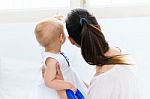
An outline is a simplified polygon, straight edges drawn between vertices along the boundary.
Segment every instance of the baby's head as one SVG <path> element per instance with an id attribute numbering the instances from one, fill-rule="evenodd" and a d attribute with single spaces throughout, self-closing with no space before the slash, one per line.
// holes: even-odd
<path id="1" fill-rule="evenodd" d="M 42 21 L 36 25 L 35 32 L 36 38 L 40 45 L 46 48 L 47 47 L 53 47 L 53 45 L 58 44 L 56 45 L 60 44 L 60 45 L 64 43 L 65 39 L 65 33 L 64 35 L 63 24 L 60 22 L 61 21 L 55 18 L 52 18 Z"/>

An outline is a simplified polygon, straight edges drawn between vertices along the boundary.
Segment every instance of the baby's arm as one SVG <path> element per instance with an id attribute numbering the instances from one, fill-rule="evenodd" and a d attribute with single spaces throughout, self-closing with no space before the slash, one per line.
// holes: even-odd
<path id="1" fill-rule="evenodd" d="M 70 89 L 74 91 L 75 93 L 76 89 L 73 84 L 72 84 L 69 82 L 67 82 L 62 79 L 63 80 L 57 79 L 56 80 L 57 72 L 57 67 L 56 69 L 58 62 L 57 61 L 51 58 L 48 58 L 46 61 L 46 68 L 44 73 L 44 77 L 45 85 L 50 88 L 57 90 L 61 90 Z"/>

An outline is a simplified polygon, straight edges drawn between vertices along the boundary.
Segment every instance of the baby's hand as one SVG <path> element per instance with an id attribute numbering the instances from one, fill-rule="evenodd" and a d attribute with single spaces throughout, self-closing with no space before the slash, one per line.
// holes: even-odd
<path id="1" fill-rule="evenodd" d="M 55 16 L 53 17 L 56 18 L 61 21 L 63 20 L 64 16 L 60 15 Z"/>

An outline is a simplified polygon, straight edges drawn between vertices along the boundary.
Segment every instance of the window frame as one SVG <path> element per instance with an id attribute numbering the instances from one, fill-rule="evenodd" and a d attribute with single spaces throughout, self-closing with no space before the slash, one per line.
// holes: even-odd
<path id="1" fill-rule="evenodd" d="M 0 10 L 0 24 L 5 23 L 13 23 L 28 22 L 36 22 L 44 18 L 52 17 L 56 15 L 62 15 L 66 16 L 66 12 L 70 11 L 70 9 L 82 6 L 80 4 L 80 0 L 70 0 L 70 7 L 65 7 L 49 8 L 36 8 L 20 9 L 10 9 Z"/>
<path id="2" fill-rule="evenodd" d="M 74 8 L 83 8 L 87 9 L 92 13 L 98 18 L 114 18 L 131 17 L 149 17 L 150 15 L 149 11 L 150 13 L 150 3 L 146 4 L 142 4 L 122 5 L 110 5 L 98 7 L 90 6 L 89 6 L 88 2 L 89 4 L 88 0 L 70 0 L 70 7 L 66 7 L 60 8 L 62 7 L 54 8 L 44 8 L 26 9 L 20 9 L 4 10 L 0 10 L 0 23 L 10 23 L 27 22 L 36 22 L 44 18 L 53 17 L 51 16 L 58 15 L 62 15 L 66 16 L 67 12 Z"/>
<path id="3" fill-rule="evenodd" d="M 95 15 L 98 17 L 96 18 L 116 18 L 131 17 L 150 17 L 150 13 L 147 12 L 150 12 L 150 3 L 139 3 L 135 4 L 137 3 L 133 4 L 135 3 L 131 4 L 133 3 L 129 4 L 116 4 L 108 5 L 104 5 L 100 7 L 96 6 L 90 6 L 89 4 L 89 0 L 86 0 L 86 3 L 84 4 L 84 8 L 88 9 L 90 11 Z"/>

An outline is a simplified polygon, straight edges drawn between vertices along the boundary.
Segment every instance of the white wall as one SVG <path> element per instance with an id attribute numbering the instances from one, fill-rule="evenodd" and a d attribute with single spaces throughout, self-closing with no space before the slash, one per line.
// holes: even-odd
<path id="1" fill-rule="evenodd" d="M 19 23 L 13 24 L 9 23 L 11 24 L 0 24 L 0 43 L 1 47 L 0 48 L 0 56 L 12 57 L 17 58 L 32 60 L 37 60 L 39 56 L 38 51 L 39 51 L 37 47 L 38 47 L 35 40 L 34 35 L 34 24 L 36 23 Z"/>
<path id="2" fill-rule="evenodd" d="M 150 32 L 149 28 L 150 24 L 150 17 L 134 17 L 130 18 L 110 19 L 104 19 L 100 20 L 100 24 L 104 33 L 106 33 L 109 42 L 113 43 L 117 46 L 120 46 L 126 49 L 132 55 L 138 66 L 138 70 L 137 74 L 140 82 L 141 97 L 143 97 L 140 99 L 148 99 L 149 96 L 150 98 L 149 91 L 150 87 L 149 82 L 150 84 L 150 80 L 148 77 L 150 69 L 149 55 L 150 45 L 149 47 L 150 37 Z M 9 24 L 0 24 L 0 56 L 11 58 L 20 59 L 28 61 L 40 62 L 40 50 L 38 45 L 34 37 L 34 33 L 33 32 L 35 23 L 11 23 Z M 80 49 L 70 45 L 70 44 L 67 40 L 67 42 L 63 47 L 63 49 L 70 58 L 70 60 L 72 64 L 77 71 L 81 76 L 83 79 L 89 82 L 92 76 L 93 69 L 91 66 L 87 66 L 87 65 L 80 56 Z"/>

